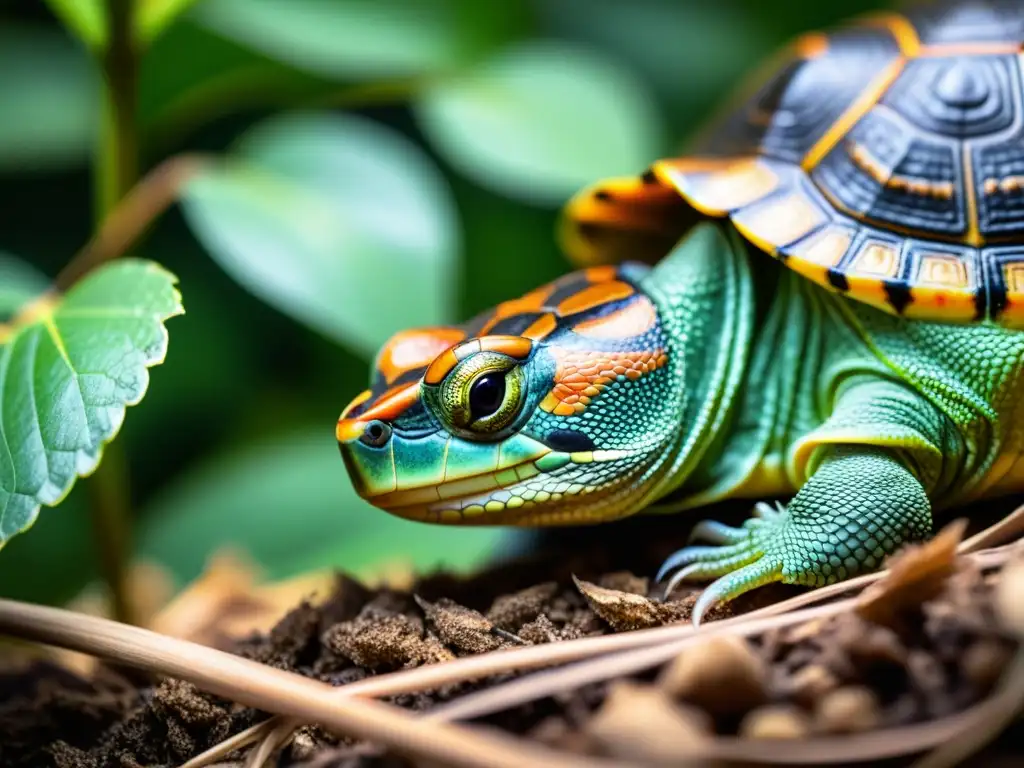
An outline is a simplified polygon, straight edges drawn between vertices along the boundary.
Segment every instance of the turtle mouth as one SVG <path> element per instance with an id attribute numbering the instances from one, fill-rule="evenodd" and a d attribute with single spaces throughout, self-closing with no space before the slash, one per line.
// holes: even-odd
<path id="1" fill-rule="evenodd" d="M 549 449 L 543 454 L 502 469 L 440 483 L 396 490 L 367 498 L 373 505 L 396 516 L 416 521 L 468 525 L 490 525 L 511 523 L 521 518 L 537 516 L 539 507 L 569 506 L 581 500 L 582 494 L 595 489 L 572 481 L 572 475 L 582 465 L 615 460 L 622 457 L 621 451 L 589 451 L 566 453 Z"/>
<path id="2" fill-rule="evenodd" d="M 542 470 L 537 465 L 537 461 L 549 454 L 545 454 L 536 460 L 531 460 L 493 472 L 489 472 L 435 484 L 401 489 L 370 497 L 373 504 L 386 510 L 395 512 L 409 508 L 432 506 L 447 502 L 455 502 L 497 490 L 517 485 L 540 474 Z"/>

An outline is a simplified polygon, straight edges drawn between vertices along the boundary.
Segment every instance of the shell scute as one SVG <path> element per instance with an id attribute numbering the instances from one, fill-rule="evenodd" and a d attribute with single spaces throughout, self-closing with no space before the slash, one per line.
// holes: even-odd
<path id="1" fill-rule="evenodd" d="M 658 200 L 662 256 L 699 216 L 727 218 L 752 244 L 818 284 L 897 315 L 948 322 L 994 322 L 1024 328 L 1024 245 L 1024 193 L 1024 4 L 1014 0 L 940 0 L 904 14 L 873 14 L 834 31 L 803 36 L 779 57 L 770 73 L 747 86 L 725 115 L 712 123 L 686 156 L 658 160 L 645 175 L 645 200 Z M 630 257 L 629 225 L 643 229 L 642 201 L 631 209 L 619 209 L 617 241 L 604 240 L 600 254 L 604 264 Z M 573 210 L 581 210 L 590 193 L 584 192 L 568 206 L 571 231 Z M 676 192 L 688 209 L 674 208 L 665 193 Z M 567 245 L 570 256 L 578 259 L 584 250 Z"/>

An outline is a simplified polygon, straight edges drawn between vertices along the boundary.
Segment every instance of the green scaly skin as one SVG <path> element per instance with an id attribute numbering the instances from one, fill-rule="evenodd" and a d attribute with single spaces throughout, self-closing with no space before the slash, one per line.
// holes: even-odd
<path id="1" fill-rule="evenodd" d="M 1012 463 L 1024 450 L 1022 379 L 1024 334 L 988 325 L 947 325 L 902 319 L 822 289 L 761 253 L 751 253 L 729 227 L 705 222 L 696 228 L 638 284 L 654 303 L 670 364 L 639 380 L 655 382 L 657 398 L 640 399 L 637 384 L 615 383 L 588 406 L 591 415 L 556 418 L 538 408 L 538 395 L 551 387 L 552 365 L 539 351 L 524 367 L 529 390 L 522 417 L 500 443 L 521 449 L 522 440 L 543 442 L 554 427 L 592 430 L 596 449 L 620 449 L 601 464 L 570 465 L 530 482 L 567 481 L 584 490 L 530 505 L 529 514 L 510 518 L 511 511 L 471 522 L 529 524 L 595 522 L 644 511 L 679 512 L 729 498 L 772 499 L 795 494 L 787 508 L 758 503 L 754 517 L 737 529 L 705 521 L 693 533 L 708 546 L 688 546 L 668 559 L 658 578 L 675 571 L 669 590 L 682 579 L 713 579 L 693 611 L 697 623 L 710 606 L 772 581 L 820 587 L 873 569 L 901 545 L 930 535 L 933 510 L 1023 488 L 1024 472 Z M 365 489 L 372 456 L 352 439 L 342 447 L 357 485 Z M 448 475 L 475 447 L 474 441 L 450 438 L 445 449 Z M 399 488 L 424 485 L 390 466 Z M 419 451 L 396 436 L 392 451 Z M 617 433 L 590 428 L 614 421 Z"/>

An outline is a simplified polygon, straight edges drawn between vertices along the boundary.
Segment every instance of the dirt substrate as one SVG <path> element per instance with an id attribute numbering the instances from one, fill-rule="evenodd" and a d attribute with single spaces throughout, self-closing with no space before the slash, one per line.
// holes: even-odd
<path id="1" fill-rule="evenodd" d="M 715 734 L 791 739 L 870 732 L 883 734 L 904 725 L 933 721 L 968 709 L 991 694 L 1017 649 L 994 601 L 998 573 L 985 573 L 960 559 L 951 573 L 934 563 L 909 567 L 906 584 L 833 618 L 706 644 L 635 677 L 591 684 L 474 720 L 570 752 L 616 757 L 638 765 L 665 763 L 680 745 Z M 246 657 L 338 685 L 381 673 L 514 646 L 549 643 L 675 622 L 687 618 L 694 592 L 663 604 L 647 577 L 686 538 L 671 521 L 647 520 L 617 527 L 612 536 L 586 531 L 556 535 L 541 555 L 489 570 L 469 580 L 440 575 L 418 581 L 409 592 L 368 588 L 340 575 L 333 595 L 323 603 L 298 605 L 268 635 L 248 638 L 229 649 Z M 3 768 L 133 768 L 177 765 L 267 716 L 205 694 L 178 680 L 153 681 L 138 673 L 106 667 L 87 682 L 55 666 L 39 665 L 0 677 L 0 763 Z M 349 743 L 308 726 L 276 757 L 278 765 L 332 768 L 410 764 L 366 745 Z M 478 689 L 512 680 L 512 674 L 386 700 L 421 713 Z M 971 765 L 1020 765 L 1024 759 L 1019 719 L 995 743 L 966 762 Z M 747 611 L 801 592 L 778 586 L 760 589 L 711 618 Z"/>

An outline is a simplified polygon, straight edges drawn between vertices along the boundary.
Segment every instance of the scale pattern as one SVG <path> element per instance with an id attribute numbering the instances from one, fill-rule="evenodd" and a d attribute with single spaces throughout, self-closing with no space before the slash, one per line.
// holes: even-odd
<path id="1" fill-rule="evenodd" d="M 562 242 L 572 258 L 581 263 L 614 263 L 629 246 L 625 230 L 659 231 L 664 242 L 689 230 L 697 216 L 727 217 L 751 243 L 817 283 L 893 314 L 960 324 L 993 321 L 1013 328 L 1024 327 L 1024 217 L 1024 56 L 1024 4 L 1013 2 L 947 1 L 927 3 L 905 15 L 873 14 L 829 33 L 812 33 L 797 40 L 715 120 L 686 156 L 657 161 L 642 178 L 647 188 L 610 178 L 580 193 L 566 208 Z M 665 194 L 675 191 L 692 213 L 673 206 Z M 656 258 L 649 238 L 640 256 L 650 261 Z"/>

